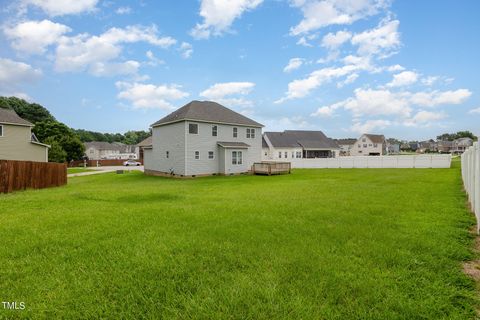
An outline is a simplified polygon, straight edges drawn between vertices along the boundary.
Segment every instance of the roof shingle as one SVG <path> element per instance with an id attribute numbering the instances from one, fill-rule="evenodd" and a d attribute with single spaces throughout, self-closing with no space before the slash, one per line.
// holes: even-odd
<path id="1" fill-rule="evenodd" d="M 23 119 L 19 116 L 18 116 L 14 110 L 4 108 L 0 107 L 0 123 L 9 124 L 21 125 L 26 126 L 33 126 L 33 124 L 28 121 Z"/>
<path id="2" fill-rule="evenodd" d="M 153 124 L 152 127 L 158 126 L 170 123 L 187 120 L 202 121 L 206 122 L 223 123 L 256 127 L 263 127 L 263 125 L 223 106 L 213 101 L 197 101 L 195 100 L 166 116 Z"/>
<path id="3" fill-rule="evenodd" d="M 328 137 L 321 131 L 313 131 L 291 130 L 286 130 L 283 132 L 265 132 L 265 135 L 275 148 L 292 148 L 299 147 L 315 149 L 326 149 L 339 148 L 336 142 Z"/>

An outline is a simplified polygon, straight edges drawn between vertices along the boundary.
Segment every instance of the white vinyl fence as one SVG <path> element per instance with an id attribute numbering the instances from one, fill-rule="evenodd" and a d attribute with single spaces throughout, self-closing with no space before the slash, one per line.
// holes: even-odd
<path id="1" fill-rule="evenodd" d="M 475 214 L 477 221 L 477 232 L 480 232 L 480 144 L 476 141 L 473 146 L 468 149 L 462 154 L 461 158 L 461 162 L 462 176 L 465 189 L 468 195 L 468 199 L 471 205 L 472 210 Z"/>
<path id="2" fill-rule="evenodd" d="M 451 164 L 451 154 L 446 154 L 444 155 L 415 155 L 385 156 L 355 156 L 331 158 L 299 159 L 294 158 L 283 161 L 291 162 L 291 168 L 449 168 Z"/>

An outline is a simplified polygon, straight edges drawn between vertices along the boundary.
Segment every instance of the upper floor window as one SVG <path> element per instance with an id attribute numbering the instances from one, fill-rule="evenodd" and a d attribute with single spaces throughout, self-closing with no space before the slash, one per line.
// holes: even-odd
<path id="1" fill-rule="evenodd" d="M 0 137 L 3 137 L 3 127 L 4 126 L 0 125 Z"/>
<path id="2" fill-rule="evenodd" d="M 282 158 L 282 152 L 279 152 L 279 158 Z"/>
<path id="3" fill-rule="evenodd" d="M 238 134 L 238 129 L 239 128 L 235 127 L 233 129 L 233 137 L 236 138 L 237 138 Z"/>
<path id="4" fill-rule="evenodd" d="M 195 159 L 197 159 L 198 161 L 199 157 L 199 151 L 195 151 Z"/>
<path id="5" fill-rule="evenodd" d="M 246 131 L 246 137 L 249 138 L 255 138 L 255 129 L 251 128 L 247 128 Z"/>
<path id="6" fill-rule="evenodd" d="M 242 164 L 243 160 L 242 159 L 242 151 L 232 151 L 232 163 L 233 165 L 240 164 L 238 165 Z"/>
<path id="7" fill-rule="evenodd" d="M 189 126 L 189 133 L 192 134 L 198 134 L 198 124 L 190 123 Z"/>
<path id="8" fill-rule="evenodd" d="M 366 138 L 364 138 L 363 137 L 362 142 L 366 142 Z"/>
<path id="9" fill-rule="evenodd" d="M 369 147 L 373 146 L 371 145 L 373 144 L 369 144 Z"/>
<path id="10" fill-rule="evenodd" d="M 169 151 L 166 151 L 166 158 L 169 158 Z"/>
<path id="11" fill-rule="evenodd" d="M 214 159 L 214 152 L 213 151 L 209 151 L 208 154 L 208 159 Z"/>
<path id="12" fill-rule="evenodd" d="M 284 152 L 284 157 L 287 158 L 288 158 L 288 152 Z"/>
<path id="13" fill-rule="evenodd" d="M 378 147 L 378 144 L 374 143 L 376 144 L 372 145 L 376 148 Z"/>
<path id="14" fill-rule="evenodd" d="M 217 130 L 218 130 L 216 125 L 215 125 L 213 126 L 212 127 L 212 136 L 217 136 Z"/>
<path id="15" fill-rule="evenodd" d="M 363 147 L 366 148 L 367 146 L 367 144 L 363 144 Z"/>

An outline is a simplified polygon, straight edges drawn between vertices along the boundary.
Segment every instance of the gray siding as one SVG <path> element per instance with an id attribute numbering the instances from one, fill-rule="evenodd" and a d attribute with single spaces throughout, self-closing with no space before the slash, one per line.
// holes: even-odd
<path id="1" fill-rule="evenodd" d="M 254 162 L 261 162 L 261 145 L 262 135 L 261 128 L 255 128 L 255 138 L 246 138 L 246 129 L 251 127 L 229 125 L 197 122 L 185 122 L 186 148 L 186 175 L 194 175 L 218 173 L 226 173 L 224 174 L 245 172 L 249 170 Z M 251 146 L 247 149 L 227 149 L 225 153 L 225 171 L 222 170 L 220 163 L 223 160 L 219 153 L 224 149 L 217 146 L 218 141 L 231 142 L 243 142 Z M 231 154 L 232 150 L 243 151 L 243 165 L 232 165 Z M 198 134 L 188 134 L 188 123 L 197 123 L 199 127 Z M 215 156 L 214 160 L 208 159 L 208 151 L 214 151 Z M 217 125 L 217 136 L 212 136 L 212 126 Z M 233 127 L 238 127 L 238 132 L 237 138 L 233 137 Z M 195 151 L 200 151 L 200 159 L 195 160 Z"/>
<path id="2" fill-rule="evenodd" d="M 168 173 L 172 170 L 175 174 L 182 175 L 186 175 L 185 170 L 185 122 L 179 122 L 168 125 L 155 127 L 154 126 L 152 134 L 152 142 L 153 148 L 150 154 L 146 155 L 150 158 L 145 161 L 145 169 Z M 166 158 L 166 152 L 169 151 L 169 158 Z"/>
<path id="3" fill-rule="evenodd" d="M 4 124 L 0 124 L 3 126 L 3 136 L 0 137 L 0 159 L 7 160 L 33 161 L 42 162 L 48 162 L 48 148 L 44 146 L 31 143 L 31 128 L 27 126 L 21 126 Z"/>

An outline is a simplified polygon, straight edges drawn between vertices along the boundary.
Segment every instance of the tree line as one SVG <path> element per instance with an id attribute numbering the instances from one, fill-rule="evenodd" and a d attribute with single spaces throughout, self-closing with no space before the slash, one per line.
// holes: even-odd
<path id="1" fill-rule="evenodd" d="M 57 120 L 46 108 L 39 104 L 35 103 L 30 103 L 22 99 L 15 97 L 0 97 L 0 107 L 13 110 L 22 118 L 34 124 L 32 131 L 40 142 L 50 145 L 49 154 L 49 161 L 54 162 L 62 162 L 82 159 L 85 153 L 84 142 L 98 141 L 109 142 L 118 142 L 133 145 L 138 143 L 148 137 L 151 133 L 147 131 L 129 131 L 123 134 L 119 133 L 103 133 L 79 129 L 74 129 Z"/>

